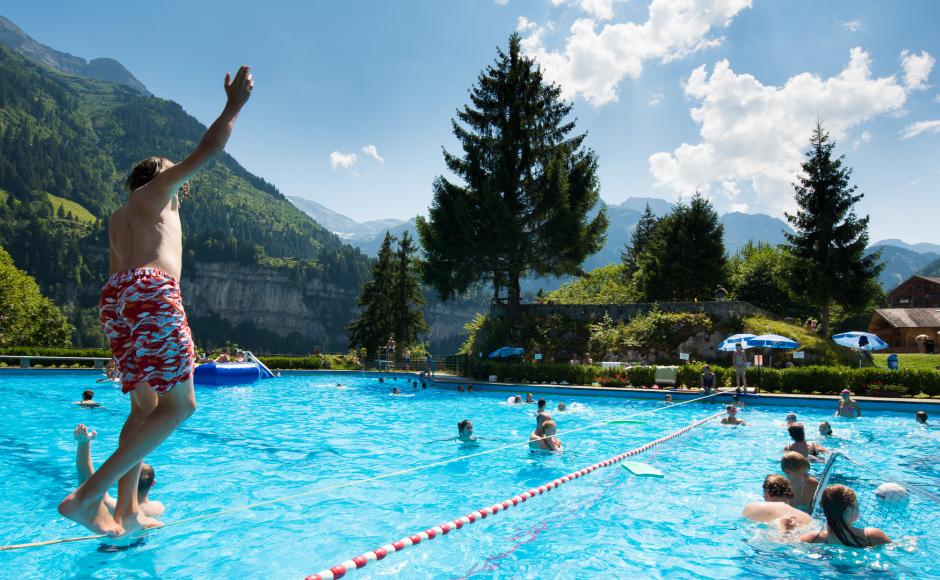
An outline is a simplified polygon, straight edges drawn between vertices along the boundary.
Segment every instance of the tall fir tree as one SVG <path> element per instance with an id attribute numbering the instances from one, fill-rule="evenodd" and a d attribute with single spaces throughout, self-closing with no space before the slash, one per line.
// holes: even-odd
<path id="1" fill-rule="evenodd" d="M 379 348 L 383 347 L 388 339 L 395 331 L 395 320 L 393 311 L 396 271 L 396 262 L 392 245 L 395 238 L 387 231 L 377 257 L 371 268 L 371 278 L 363 284 L 357 303 L 360 309 L 357 319 L 347 327 L 349 348 L 357 348 L 365 347 L 371 355 L 376 353 Z"/>
<path id="2" fill-rule="evenodd" d="M 624 272 L 627 278 L 631 278 L 636 271 L 638 266 L 638 257 L 645 249 L 654 232 L 657 221 L 658 221 L 649 204 L 647 203 L 644 211 L 631 237 L 630 243 L 621 254 L 622 261 L 625 267 Z"/>
<path id="3" fill-rule="evenodd" d="M 872 284 L 882 269 L 879 252 L 865 256 L 865 250 L 868 244 L 868 216 L 860 218 L 855 215 L 854 206 L 864 195 L 855 193 L 857 188 L 850 184 L 852 169 L 843 165 L 844 155 L 832 158 L 836 144 L 818 122 L 812 136 L 801 174 L 794 185 L 797 213 L 785 215 L 796 233 L 786 235 L 793 260 L 790 278 L 794 291 L 804 300 L 819 310 L 821 334 L 828 337 L 832 307 L 837 304 L 846 309 L 860 308 L 869 302 Z"/>
<path id="4" fill-rule="evenodd" d="M 560 87 L 546 82 L 534 60 L 522 55 L 518 33 L 510 37 L 508 54 L 499 49 L 496 61 L 482 72 L 470 95 L 471 103 L 458 112 L 451 126 L 464 151 L 461 158 L 444 151 L 445 166 L 463 181 L 461 185 L 439 176 L 434 183 L 434 198 L 427 220 L 418 218 L 417 229 L 426 254 L 425 281 L 445 299 L 467 290 L 476 281 L 490 281 L 497 299 L 505 287 L 512 317 L 517 317 L 520 298 L 520 278 L 528 274 L 559 275 L 579 273 L 582 261 L 602 247 L 608 221 L 604 209 L 590 222 L 587 215 L 599 200 L 596 155 L 589 149 L 581 148 L 586 134 L 572 134 L 576 124 L 566 119 L 573 106 L 562 100 Z"/>
<path id="5" fill-rule="evenodd" d="M 644 301 L 702 300 L 711 299 L 717 285 L 724 283 L 726 259 L 723 238 L 724 231 L 717 213 L 709 201 L 697 193 L 688 204 L 679 202 L 672 212 L 658 221 L 644 249 L 637 257 L 638 269 L 635 278 L 636 287 Z"/>
<path id="6" fill-rule="evenodd" d="M 395 256 L 396 265 L 393 286 L 393 304 L 391 305 L 394 334 L 397 344 L 402 348 L 417 344 L 419 333 L 428 329 L 424 316 L 423 307 L 425 303 L 416 256 L 417 248 L 411 235 L 406 231 L 398 245 L 398 249 Z"/>

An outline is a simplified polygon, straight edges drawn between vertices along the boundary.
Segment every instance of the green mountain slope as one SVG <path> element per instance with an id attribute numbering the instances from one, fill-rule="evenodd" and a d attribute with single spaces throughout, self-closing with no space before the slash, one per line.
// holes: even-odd
<path id="1" fill-rule="evenodd" d="M 70 312 L 72 321 L 89 340 L 95 335 L 93 311 L 98 291 L 107 274 L 106 220 L 125 197 L 120 184 L 133 162 L 153 154 L 179 160 L 195 146 L 206 128 L 172 101 L 146 96 L 121 85 L 61 73 L 31 62 L 5 47 L 0 47 L 0 187 L 9 194 L 0 201 L 0 243 L 8 249 L 19 267 L 34 275 L 42 288 Z M 302 273 L 295 284 L 315 284 L 320 280 L 354 295 L 369 268 L 367 258 L 295 208 L 275 187 L 244 169 L 231 157 L 223 153 L 191 182 L 193 198 L 184 202 L 181 212 L 185 235 L 185 268 L 192 270 L 200 263 L 229 262 Z M 76 203 L 98 220 L 94 223 L 85 215 L 62 216 L 50 199 Z"/>

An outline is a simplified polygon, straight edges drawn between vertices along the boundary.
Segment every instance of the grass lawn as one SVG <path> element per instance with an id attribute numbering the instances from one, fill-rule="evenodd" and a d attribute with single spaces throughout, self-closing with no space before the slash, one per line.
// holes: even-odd
<path id="1" fill-rule="evenodd" d="M 936 354 L 921 354 L 907 353 L 898 355 L 900 369 L 925 370 L 937 370 L 940 365 L 940 355 Z M 876 366 L 882 368 L 887 368 L 887 360 L 888 354 L 872 353 Z"/>

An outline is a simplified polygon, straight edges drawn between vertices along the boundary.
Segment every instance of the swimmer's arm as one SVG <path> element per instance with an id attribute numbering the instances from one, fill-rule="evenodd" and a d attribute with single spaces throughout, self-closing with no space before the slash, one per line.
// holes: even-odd
<path id="1" fill-rule="evenodd" d="M 253 82 L 249 67 L 241 66 L 233 79 L 230 74 L 226 74 L 224 86 L 227 97 L 227 102 L 221 114 L 206 132 L 197 147 L 180 163 L 158 174 L 151 182 L 168 197 L 175 195 L 179 187 L 199 171 L 217 154 L 223 150 L 230 136 L 239 113 L 250 97 L 253 86 Z"/>
<path id="2" fill-rule="evenodd" d="M 886 535 L 883 531 L 877 528 L 868 528 L 866 531 L 867 538 L 872 546 L 878 546 L 890 543 L 893 543 L 890 537 Z"/>

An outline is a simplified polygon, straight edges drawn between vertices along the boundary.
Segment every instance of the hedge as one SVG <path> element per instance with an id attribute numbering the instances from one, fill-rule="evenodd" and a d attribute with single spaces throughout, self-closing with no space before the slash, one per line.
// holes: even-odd
<path id="1" fill-rule="evenodd" d="M 752 367 L 747 370 L 747 384 L 766 392 L 836 395 L 846 388 L 858 395 L 895 397 L 940 396 L 940 371 L 902 369 L 896 372 L 885 369 L 820 366 L 808 366 L 785 369 L 761 369 Z M 654 384 L 655 366 L 636 366 L 628 368 L 610 369 L 581 365 L 477 362 L 472 369 L 471 377 L 486 381 L 489 375 L 496 375 L 501 382 L 543 382 L 588 385 L 598 382 L 605 386 L 649 386 Z M 703 363 L 692 363 L 678 367 L 677 387 L 698 389 Z M 716 386 L 734 387 L 735 372 L 733 368 L 710 366 L 717 377 Z"/>
<path id="2" fill-rule="evenodd" d="M 0 349 L 0 355 L 23 356 L 21 355 L 42 356 L 107 357 L 111 357 L 109 349 L 71 348 L 41 347 L 5 347 Z"/>
<path id="3" fill-rule="evenodd" d="M 347 370 L 358 370 L 362 368 L 356 360 L 348 355 L 312 355 L 299 357 L 283 356 L 257 356 L 270 369 L 293 370 L 315 370 L 324 369 Z"/>

